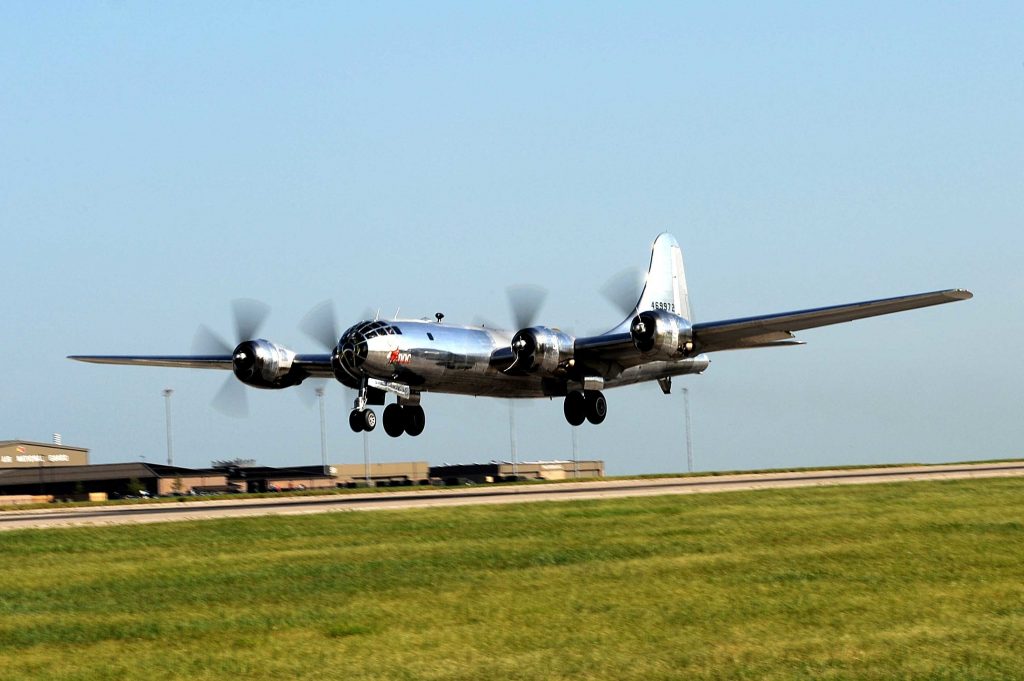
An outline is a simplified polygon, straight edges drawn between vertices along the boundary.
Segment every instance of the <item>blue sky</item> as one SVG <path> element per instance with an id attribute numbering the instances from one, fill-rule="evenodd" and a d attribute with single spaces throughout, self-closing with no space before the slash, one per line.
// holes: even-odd
<path id="1" fill-rule="evenodd" d="M 55 430 L 102 462 L 165 458 L 163 387 L 173 387 L 176 462 L 194 466 L 242 455 L 272 466 L 319 460 L 319 415 L 289 392 L 250 391 L 250 417 L 231 419 L 209 408 L 224 374 L 72 364 L 66 354 L 187 352 L 200 322 L 228 334 L 230 299 L 253 296 L 274 307 L 263 335 L 300 350 L 315 349 L 296 327 L 307 310 L 330 296 L 347 322 L 368 309 L 469 322 L 477 315 L 506 322 L 505 286 L 528 281 L 551 289 L 541 322 L 587 330 L 603 329 L 619 315 L 596 291 L 626 265 L 645 265 L 653 236 L 671 230 L 683 246 L 695 316 L 705 321 L 952 287 L 972 288 L 973 301 L 802 333 L 806 347 L 715 354 L 708 373 L 676 383 L 690 388 L 696 468 L 710 469 L 1020 456 L 1024 433 L 1021 411 L 1024 257 L 1024 11 L 1018 3 L 796 4 L 476 3 L 304 4 L 4 3 L 0 10 L 0 239 L 7 267 L 2 299 L 4 377 L 0 384 L 0 439 L 48 440 Z M 581 456 L 605 459 L 612 474 L 680 470 L 684 464 L 682 398 L 646 385 L 610 391 L 607 423 L 580 430 Z M 505 401 L 427 395 L 427 431 L 417 439 L 370 436 L 374 460 L 474 461 L 508 456 L 508 407 Z M 517 442 L 521 458 L 565 458 L 572 443 L 557 400 L 517 404 Z M 361 461 L 362 438 L 347 431 L 345 394 L 335 385 L 328 391 L 328 445 L 334 461 Z"/>

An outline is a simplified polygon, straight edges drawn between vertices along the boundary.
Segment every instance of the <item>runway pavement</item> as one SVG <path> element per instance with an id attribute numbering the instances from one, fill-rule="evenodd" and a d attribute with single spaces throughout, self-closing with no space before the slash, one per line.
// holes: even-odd
<path id="1" fill-rule="evenodd" d="M 289 515 L 345 511 L 391 510 L 443 506 L 520 503 L 529 502 L 717 492 L 811 486 L 883 483 L 903 481 L 1024 476 L 1024 462 L 919 466 L 666 478 L 579 482 L 552 484 L 505 486 L 478 486 L 458 488 L 428 488 L 411 491 L 299 497 L 246 499 L 213 501 L 190 501 L 179 503 L 84 507 L 0 512 L 0 530 L 149 523 L 270 515 Z"/>

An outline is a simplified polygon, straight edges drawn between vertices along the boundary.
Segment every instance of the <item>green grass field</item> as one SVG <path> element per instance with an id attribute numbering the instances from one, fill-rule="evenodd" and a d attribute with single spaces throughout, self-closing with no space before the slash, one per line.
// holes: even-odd
<path id="1" fill-rule="evenodd" d="M 352 513 L 79 529 L 0 533 L 0 679 L 541 679 L 1024 679 L 1024 478 L 895 484 L 390 512 Z"/>

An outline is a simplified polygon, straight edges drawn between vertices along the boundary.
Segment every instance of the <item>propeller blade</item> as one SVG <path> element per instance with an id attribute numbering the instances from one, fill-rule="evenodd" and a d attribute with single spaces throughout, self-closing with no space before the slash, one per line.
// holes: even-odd
<path id="1" fill-rule="evenodd" d="M 228 344 L 223 338 L 212 331 L 204 325 L 200 325 L 197 330 L 193 340 L 192 347 L 193 354 L 202 355 L 232 355 L 234 347 Z"/>
<path id="2" fill-rule="evenodd" d="M 300 330 L 312 339 L 319 343 L 325 350 L 330 351 L 337 345 L 340 337 L 333 302 L 329 300 L 325 300 L 310 310 L 301 321 L 299 325 Z"/>
<path id="3" fill-rule="evenodd" d="M 252 299 L 237 299 L 232 302 L 232 309 L 235 325 L 237 342 L 254 339 L 270 311 L 269 305 Z"/>
<path id="4" fill-rule="evenodd" d="M 317 391 L 326 390 L 327 383 L 327 379 L 308 379 L 294 389 L 298 395 L 304 407 L 308 409 L 312 408 L 317 405 L 319 396 Z"/>
<path id="5" fill-rule="evenodd" d="M 238 381 L 233 374 L 227 377 L 224 383 L 213 399 L 212 403 L 213 407 L 222 413 L 232 417 L 241 418 L 248 415 L 248 400 L 245 385 Z"/>
<path id="6" fill-rule="evenodd" d="M 547 295 L 547 290 L 542 287 L 534 285 L 516 285 L 508 288 L 507 293 L 514 320 L 516 325 L 516 329 L 522 329 L 532 326 Z"/>
<path id="7" fill-rule="evenodd" d="M 645 284 L 646 273 L 638 267 L 630 267 L 612 276 L 600 290 L 601 294 L 625 316 L 634 314 Z"/>

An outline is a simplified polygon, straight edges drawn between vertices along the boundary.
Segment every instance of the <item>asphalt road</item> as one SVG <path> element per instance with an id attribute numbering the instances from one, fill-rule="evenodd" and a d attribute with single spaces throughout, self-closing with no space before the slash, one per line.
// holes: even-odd
<path id="1" fill-rule="evenodd" d="M 772 473 L 719 476 L 578 482 L 547 485 L 446 488 L 429 488 L 412 491 L 306 497 L 246 499 L 217 501 L 67 508 L 0 512 L 0 530 L 165 522 L 270 515 L 289 515 L 345 511 L 391 510 L 441 506 L 520 503 L 527 502 L 717 492 L 811 486 L 882 483 L 901 481 L 1024 476 L 1024 461 L 992 464 L 965 464 L 846 470 Z"/>

